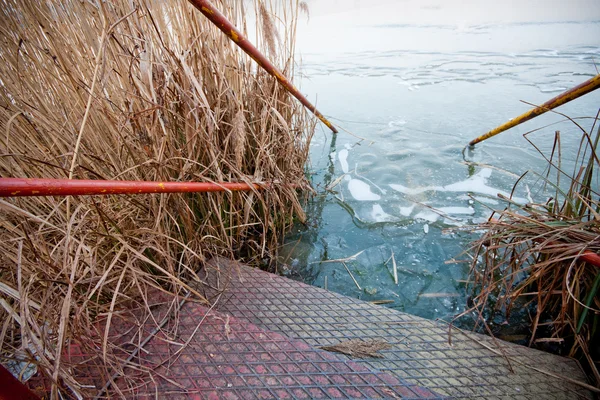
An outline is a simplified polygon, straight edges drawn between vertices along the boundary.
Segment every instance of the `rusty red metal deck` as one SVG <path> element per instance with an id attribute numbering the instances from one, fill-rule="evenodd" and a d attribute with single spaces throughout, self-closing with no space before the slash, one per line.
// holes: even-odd
<path id="1" fill-rule="evenodd" d="M 440 398 L 524 399 L 592 399 L 592 393 L 577 385 L 563 380 L 560 376 L 586 381 L 575 361 L 505 342 L 496 342 L 482 335 L 455 333 L 450 345 L 446 325 L 340 295 L 225 260 L 211 261 L 211 273 L 203 277 L 205 294 L 214 304 L 210 308 L 191 301 L 170 302 L 158 295 L 152 307 L 154 315 L 137 321 L 133 330 L 130 317 L 115 323 L 110 339 L 116 343 L 128 343 L 131 347 L 129 360 L 116 375 L 102 369 L 99 354 L 71 342 L 68 361 L 75 377 L 86 386 L 84 397 L 95 398 L 252 399 L 381 398 L 435 399 Z M 354 338 L 385 340 L 394 347 L 382 351 L 383 358 L 354 359 L 318 348 Z M 42 394 L 48 387 L 48 382 L 39 376 L 29 382 L 30 387 Z M 505 356 L 497 355 L 498 343 Z M 510 360 L 514 373 L 509 370 L 506 357 Z"/>

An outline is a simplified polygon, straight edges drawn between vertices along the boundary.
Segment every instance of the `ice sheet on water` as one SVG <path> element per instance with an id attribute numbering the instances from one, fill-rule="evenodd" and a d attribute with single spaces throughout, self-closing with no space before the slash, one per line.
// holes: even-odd
<path id="1" fill-rule="evenodd" d="M 380 200 L 381 196 L 377 194 L 372 192 L 370 186 L 366 183 L 358 179 L 351 179 L 348 183 L 348 188 L 352 196 L 355 200 L 362 201 L 375 201 Z"/>
<path id="2" fill-rule="evenodd" d="M 539 87 L 540 92 L 545 93 L 562 92 L 569 89 L 563 86 L 541 85 L 537 85 L 538 89 Z"/>
<path id="3" fill-rule="evenodd" d="M 406 124 L 406 121 L 403 119 L 396 119 L 398 120 L 393 120 L 389 122 L 388 123 L 388 127 L 391 128 L 396 128 L 402 126 Z M 406 82 L 407 85 L 410 85 L 410 83 Z M 402 81 L 401 84 L 403 83 Z"/>
<path id="4" fill-rule="evenodd" d="M 500 191 L 492 188 L 487 185 L 487 179 L 492 175 L 492 170 L 488 168 L 484 168 L 464 181 L 460 181 L 443 187 L 441 188 L 445 191 L 458 192 L 474 192 L 486 194 L 490 194 L 494 196 Z"/>
<path id="5" fill-rule="evenodd" d="M 475 214 L 475 210 L 471 207 L 450 206 L 448 207 L 438 207 L 422 209 L 412 217 L 416 220 L 423 220 L 432 223 L 442 219 L 444 225 L 462 226 L 466 221 L 466 216 L 470 216 Z M 427 229 L 426 234 L 430 228 L 428 226 Z"/>
<path id="6" fill-rule="evenodd" d="M 389 185 L 392 189 L 404 194 L 414 195 L 429 191 L 448 192 L 471 192 L 495 197 L 499 194 L 510 198 L 510 193 L 487 185 L 487 179 L 492 175 L 492 170 L 488 168 L 484 168 L 477 173 L 465 180 L 444 186 L 430 186 L 418 188 L 409 188 L 400 184 L 391 184 Z M 527 203 L 526 199 L 518 197 L 511 198 L 516 202 L 523 203 Z"/>

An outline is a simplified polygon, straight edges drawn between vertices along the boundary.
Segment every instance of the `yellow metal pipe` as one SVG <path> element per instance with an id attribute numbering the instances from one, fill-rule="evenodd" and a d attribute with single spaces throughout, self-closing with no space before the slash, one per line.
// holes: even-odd
<path id="1" fill-rule="evenodd" d="M 600 87 L 600 73 L 594 77 L 567 91 L 551 99 L 539 106 L 530 110 L 523 114 L 472 140 L 469 144 L 471 146 L 483 141 L 513 127 L 531 119 L 568 102 L 588 93 Z"/>

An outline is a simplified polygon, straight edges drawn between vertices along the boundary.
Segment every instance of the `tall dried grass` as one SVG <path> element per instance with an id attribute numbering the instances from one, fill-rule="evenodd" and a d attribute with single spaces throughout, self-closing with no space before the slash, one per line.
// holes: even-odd
<path id="1" fill-rule="evenodd" d="M 573 120 L 582 133 L 574 169 L 570 171 L 565 170 L 563 158 L 560 132 L 556 131 L 552 151 L 547 155 L 535 147 L 549 164 L 546 173 L 539 176 L 541 182 L 553 195 L 543 204 L 517 204 L 509 200 L 507 209 L 495 211 L 487 222 L 474 228 L 485 232 L 471 247 L 472 260 L 470 274 L 474 284 L 473 308 L 484 321 L 493 322 L 496 317 L 506 321 L 516 310 L 530 317 L 529 344 L 550 349 L 581 360 L 600 388 L 600 376 L 597 365 L 600 360 L 600 267 L 581 257 L 587 254 L 592 258 L 600 252 L 600 208 L 598 174 L 600 163 L 596 149 L 600 140 L 597 114 L 589 131 Z"/>
<path id="2" fill-rule="evenodd" d="M 29 177 L 182 181 L 264 181 L 278 183 L 268 190 L 253 192 L 60 198 L 18 198 L 0 201 L 0 354 L 3 360 L 32 359 L 54 383 L 54 397 L 61 386 L 85 392 L 62 360 L 67 345 L 76 342 L 86 349 L 99 352 L 108 371 L 119 370 L 123 357 L 105 340 L 109 327 L 99 329 L 98 317 L 109 321 L 121 309 L 132 304 L 147 308 L 148 288 L 198 296 L 195 271 L 213 254 L 239 258 L 253 264 L 268 262 L 279 238 L 296 218 L 304 218 L 296 190 L 306 186 L 304 167 L 315 122 L 268 74 L 258 71 L 252 61 L 186 1 L 122 0 L 107 2 L 68 0 L 62 2 L 1 0 L 0 13 L 0 175 L 6 177 Z M 277 10 L 258 0 L 255 4 L 267 16 L 278 15 L 280 19 L 269 19 L 273 30 L 278 23 L 285 34 L 276 51 L 271 51 L 271 59 L 290 77 L 293 73 L 293 49 L 295 20 L 299 6 L 297 1 L 277 2 Z M 244 1 L 214 2 L 243 32 L 246 28 Z M 263 50 L 271 43 L 273 32 L 263 32 L 258 24 L 259 46 Z"/>

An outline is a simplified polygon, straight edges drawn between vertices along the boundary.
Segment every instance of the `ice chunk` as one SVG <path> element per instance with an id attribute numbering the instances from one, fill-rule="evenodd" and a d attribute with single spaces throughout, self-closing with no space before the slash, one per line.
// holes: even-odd
<path id="1" fill-rule="evenodd" d="M 419 194 L 428 191 L 440 190 L 440 187 L 431 187 L 413 188 L 409 188 L 399 184 L 390 184 L 389 186 L 394 190 L 404 194 L 414 195 L 415 194 Z"/>
<path id="2" fill-rule="evenodd" d="M 388 127 L 392 128 L 405 125 L 406 123 L 406 121 L 402 119 L 396 119 L 398 120 L 393 120 L 388 123 Z M 402 85 L 409 86 L 410 84 L 410 83 L 405 81 L 402 81 L 398 83 Z"/>
<path id="3" fill-rule="evenodd" d="M 510 193 L 492 187 L 487 185 L 487 179 L 492 175 L 492 170 L 488 168 L 485 168 L 467 179 L 463 181 L 448 185 L 444 187 L 440 190 L 454 192 L 471 192 L 488 195 L 494 197 L 500 194 L 506 197 L 510 197 Z M 527 202 L 524 198 L 513 197 L 513 200 L 520 203 L 525 203 Z"/>
<path id="4" fill-rule="evenodd" d="M 486 197 L 478 196 L 474 196 L 475 199 L 483 203 L 485 203 L 495 205 L 499 204 L 499 202 L 493 199 L 488 198 Z"/>
<path id="5" fill-rule="evenodd" d="M 360 180 L 356 179 L 351 179 L 348 184 L 348 188 L 351 194 L 355 200 L 364 201 L 373 201 L 380 200 L 380 196 L 372 192 L 370 186 L 364 182 Z"/>
<path id="6" fill-rule="evenodd" d="M 371 215 L 372 219 L 376 222 L 388 222 L 396 219 L 391 215 L 386 213 L 379 204 L 374 204 L 372 210 Z"/>
<path id="7" fill-rule="evenodd" d="M 410 216 L 413 211 L 415 207 L 415 205 L 414 204 L 409 207 L 400 207 L 400 214 L 407 217 Z"/>
<path id="8" fill-rule="evenodd" d="M 429 233 L 429 226 L 428 224 L 424 224 L 423 229 L 425 234 Z"/>
<path id="9" fill-rule="evenodd" d="M 445 207 L 435 208 L 438 210 L 447 215 L 473 215 L 475 212 L 474 208 L 470 207 L 458 207 L 454 206 L 456 207 Z"/>
<path id="10" fill-rule="evenodd" d="M 414 219 L 420 219 L 425 220 L 430 222 L 434 222 L 438 220 L 440 217 L 440 215 L 432 211 L 428 210 L 422 210 L 414 216 Z"/>
<path id="11" fill-rule="evenodd" d="M 484 168 L 477 173 L 465 180 L 444 186 L 435 186 L 416 188 L 409 188 L 399 184 L 389 184 L 392 189 L 402 193 L 412 195 L 422 193 L 428 191 L 453 192 L 470 192 L 487 195 L 495 197 L 499 194 L 510 198 L 510 193 L 492 187 L 487 185 L 487 179 L 492 175 L 492 170 L 488 168 Z M 527 203 L 526 199 L 516 197 L 512 197 L 513 200 L 519 203 Z"/>
<path id="12" fill-rule="evenodd" d="M 460 221 L 444 218 L 443 223 L 444 225 L 455 226 L 460 227 L 465 225 L 465 223 Z"/>
<path id="13" fill-rule="evenodd" d="M 342 169 L 344 173 L 348 173 L 349 171 L 349 165 L 347 161 L 348 154 L 348 150 L 347 149 L 343 149 L 339 152 L 338 156 Z"/>

